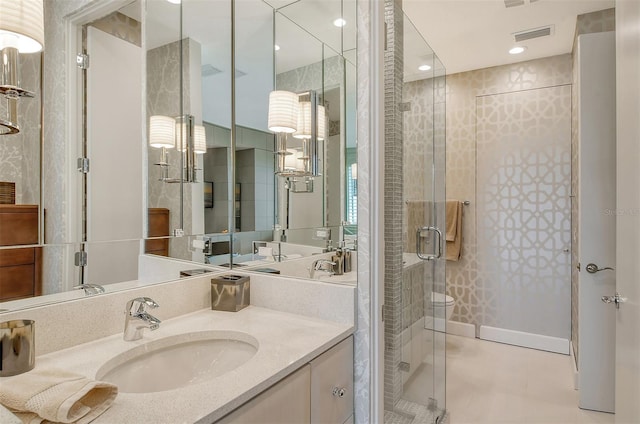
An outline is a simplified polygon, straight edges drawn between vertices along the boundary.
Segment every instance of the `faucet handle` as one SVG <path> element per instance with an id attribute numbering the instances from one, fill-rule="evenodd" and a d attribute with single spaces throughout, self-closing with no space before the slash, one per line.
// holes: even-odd
<path id="1" fill-rule="evenodd" d="M 72 288 L 75 289 L 84 289 L 85 295 L 94 295 L 104 293 L 105 291 L 104 287 L 98 284 L 85 283 L 83 284 L 77 285 Z"/>
<path id="2" fill-rule="evenodd" d="M 146 306 L 154 309 L 160 306 L 152 299 L 148 297 L 139 297 L 131 300 L 127 303 L 126 310 L 130 313 L 135 310 L 135 312 L 140 313 L 144 312 Z"/>

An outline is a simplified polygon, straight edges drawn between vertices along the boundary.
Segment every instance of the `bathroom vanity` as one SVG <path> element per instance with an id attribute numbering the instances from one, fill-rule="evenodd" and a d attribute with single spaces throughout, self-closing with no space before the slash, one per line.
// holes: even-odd
<path id="1" fill-rule="evenodd" d="M 144 384 L 134 389 L 119 383 L 119 393 L 112 406 L 93 422 L 98 423 L 130 422 L 143 423 L 232 423 L 257 417 L 266 422 L 317 423 L 346 423 L 353 417 L 353 346 L 355 286 L 251 273 L 251 305 L 236 313 L 210 310 L 210 281 L 214 272 L 204 276 L 191 277 L 154 286 L 106 294 L 4 314 L 3 318 L 29 318 L 37 321 L 36 369 L 63 369 L 97 380 L 110 381 L 106 371 L 125 365 L 133 358 L 160 352 L 175 345 L 210 338 L 239 342 L 250 347 L 250 354 L 240 362 L 228 363 L 221 359 L 215 375 L 175 386 L 181 363 L 196 362 L 195 346 L 185 350 L 187 357 L 174 359 L 176 366 L 169 369 L 163 364 L 158 370 L 159 383 Z M 124 312 L 127 301 L 140 296 L 152 297 L 160 306 L 152 312 L 163 321 L 156 331 L 144 330 L 142 339 L 134 341 L 123 341 Z M 87 318 L 89 313 L 103 317 L 97 320 Z M 162 388 L 163 378 L 170 383 Z M 145 367 L 153 361 L 143 360 Z M 231 357 L 237 356 L 230 346 Z"/>
<path id="2" fill-rule="evenodd" d="M 350 326 L 257 307 L 251 306 L 237 313 L 203 310 L 164 321 L 157 331 L 145 332 L 143 339 L 129 343 L 118 334 L 36 358 L 36 368 L 62 368 L 95 379 L 105 364 L 130 350 L 168 337 L 193 333 L 218 331 L 222 340 L 230 332 L 246 335 L 257 349 L 253 357 L 241 365 L 208 380 L 169 390 L 157 391 L 157 384 L 147 388 L 149 392 L 129 393 L 120 391 L 114 403 L 95 423 L 133 422 L 140 423 L 186 422 L 213 423 L 221 419 L 221 423 L 243 422 L 240 418 L 260 417 L 267 422 L 289 422 L 294 423 L 315 422 L 343 424 L 353 413 L 353 346 Z M 166 373 L 166 378 L 172 378 L 172 370 Z"/>

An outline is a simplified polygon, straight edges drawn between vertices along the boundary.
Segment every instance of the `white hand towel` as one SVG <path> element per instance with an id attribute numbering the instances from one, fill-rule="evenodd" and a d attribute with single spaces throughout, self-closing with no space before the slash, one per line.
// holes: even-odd
<path id="1" fill-rule="evenodd" d="M 0 403 L 19 416 L 25 422 L 35 423 L 46 421 L 61 423 L 74 423 L 83 424 L 91 422 L 111 406 L 117 394 L 117 387 L 108 383 L 90 380 L 83 376 L 62 370 L 48 369 L 39 370 L 35 369 L 30 372 L 11 377 L 2 378 L 0 384 Z"/>

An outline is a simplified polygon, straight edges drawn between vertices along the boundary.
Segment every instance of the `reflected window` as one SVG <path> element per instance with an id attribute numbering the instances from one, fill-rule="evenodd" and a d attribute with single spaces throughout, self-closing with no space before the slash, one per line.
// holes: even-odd
<path id="1" fill-rule="evenodd" d="M 357 153 L 355 148 L 347 148 L 346 161 L 346 186 L 347 184 L 346 190 L 347 194 L 346 199 L 346 220 L 349 224 L 354 226 L 357 225 Z"/>

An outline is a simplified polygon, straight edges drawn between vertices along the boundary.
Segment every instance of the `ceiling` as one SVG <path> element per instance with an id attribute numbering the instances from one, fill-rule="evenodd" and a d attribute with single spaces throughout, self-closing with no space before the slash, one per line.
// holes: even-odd
<path id="1" fill-rule="evenodd" d="M 504 0 L 403 0 L 403 8 L 407 16 L 444 65 L 447 74 L 451 74 L 568 53 L 572 50 L 577 15 L 614 7 L 614 0 L 521 0 L 523 5 L 506 8 Z M 539 28 L 547 25 L 553 25 L 552 35 L 529 40 L 516 44 L 526 47 L 525 51 L 518 55 L 510 55 L 507 51 L 516 45 L 513 34 L 518 32 Z"/>

